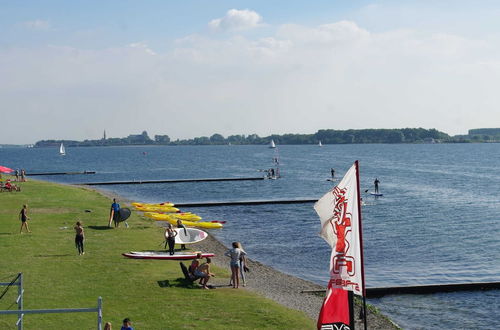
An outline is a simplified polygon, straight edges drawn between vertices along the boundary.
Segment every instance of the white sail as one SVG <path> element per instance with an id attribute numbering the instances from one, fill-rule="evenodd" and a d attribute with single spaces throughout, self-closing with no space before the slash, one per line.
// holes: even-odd
<path id="1" fill-rule="evenodd" d="M 272 148 L 276 148 L 276 146 L 274 140 L 271 140 L 270 145 L 269 147 Z"/>
<path id="2" fill-rule="evenodd" d="M 64 143 L 61 143 L 59 152 L 61 156 L 62 155 L 65 155 L 65 148 L 63 144 Z"/>
<path id="3" fill-rule="evenodd" d="M 318 146 L 321 147 L 323 146 L 321 141 L 319 141 Z"/>

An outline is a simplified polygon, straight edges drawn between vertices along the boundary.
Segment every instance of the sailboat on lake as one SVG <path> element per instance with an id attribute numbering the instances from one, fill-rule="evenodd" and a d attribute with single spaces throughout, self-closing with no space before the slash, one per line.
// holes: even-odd
<path id="1" fill-rule="evenodd" d="M 276 148 L 276 146 L 274 140 L 272 139 L 270 143 L 269 148 Z"/>
<path id="2" fill-rule="evenodd" d="M 65 150 L 65 148 L 62 142 L 59 149 L 60 156 L 61 154 L 62 156 L 66 155 Z"/>
<path id="3" fill-rule="evenodd" d="M 323 146 L 321 141 L 319 141 L 318 146 L 321 147 Z"/>

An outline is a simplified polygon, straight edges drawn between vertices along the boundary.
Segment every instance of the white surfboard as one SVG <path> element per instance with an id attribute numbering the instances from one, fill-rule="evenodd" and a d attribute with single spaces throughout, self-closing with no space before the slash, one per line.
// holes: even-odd
<path id="1" fill-rule="evenodd" d="M 378 197 L 383 196 L 383 194 L 382 193 L 378 193 L 370 192 L 370 195 Z"/>
<path id="2" fill-rule="evenodd" d="M 146 251 L 140 252 L 136 251 L 132 251 L 128 253 L 123 253 L 122 255 L 129 258 L 138 259 L 147 259 L 170 260 L 180 260 L 197 259 L 197 252 L 190 252 L 176 253 L 171 256 L 168 252 L 152 251 Z M 212 253 L 202 253 L 202 258 L 211 257 L 216 256 Z"/>
<path id="3" fill-rule="evenodd" d="M 175 238 L 175 243 L 178 244 L 192 244 L 197 243 L 207 238 L 209 234 L 202 230 L 194 228 L 176 228 L 174 229 L 177 233 L 177 236 Z"/>

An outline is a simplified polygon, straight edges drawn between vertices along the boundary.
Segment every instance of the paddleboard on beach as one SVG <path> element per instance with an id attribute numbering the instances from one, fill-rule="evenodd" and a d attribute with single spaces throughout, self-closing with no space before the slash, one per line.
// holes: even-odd
<path id="1" fill-rule="evenodd" d="M 209 234 L 202 230 L 194 228 L 175 228 L 177 229 L 173 229 L 177 232 L 176 238 L 175 236 L 175 243 L 178 244 L 192 244 L 197 243 L 207 238 Z"/>
<path id="2" fill-rule="evenodd" d="M 197 252 L 188 252 L 176 253 L 171 256 L 168 252 L 150 251 L 139 252 L 135 251 L 132 251 L 128 253 L 123 253 L 122 255 L 129 258 L 138 259 L 144 259 L 167 260 L 182 260 L 197 259 Z M 210 257 L 214 257 L 216 255 L 212 253 L 201 253 L 202 258 Z"/>
<path id="3" fill-rule="evenodd" d="M 122 222 L 126 220 L 130 217 L 131 213 L 131 210 L 128 208 L 120 208 L 120 210 L 118 212 L 119 215 L 118 222 Z"/>

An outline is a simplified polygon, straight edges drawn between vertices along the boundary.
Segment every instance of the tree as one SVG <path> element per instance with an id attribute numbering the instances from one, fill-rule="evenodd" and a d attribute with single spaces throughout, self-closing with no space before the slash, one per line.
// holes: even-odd
<path id="1" fill-rule="evenodd" d="M 217 134 L 213 134 L 210 138 L 210 142 L 213 144 L 223 144 L 225 143 L 225 139 L 221 134 L 215 133 Z"/>
<path id="2" fill-rule="evenodd" d="M 155 142 L 161 144 L 169 144 L 170 142 L 170 137 L 167 135 L 155 135 L 154 138 L 155 138 Z"/>

